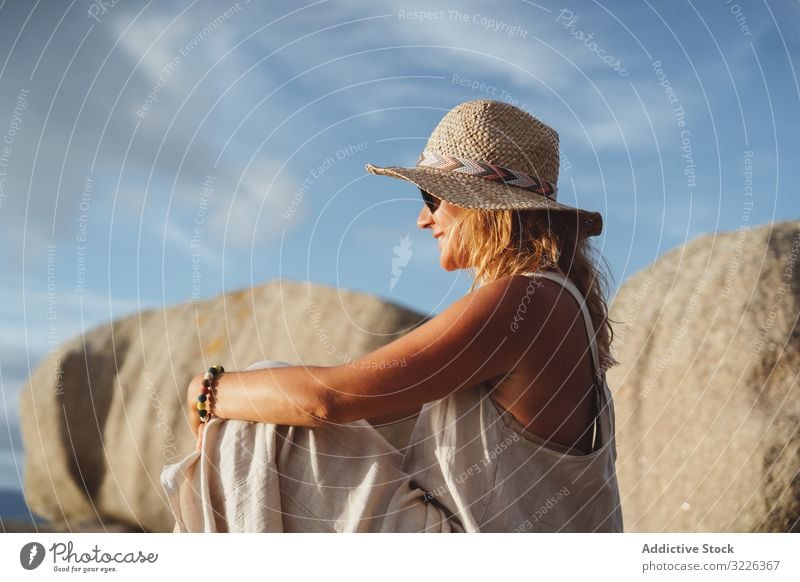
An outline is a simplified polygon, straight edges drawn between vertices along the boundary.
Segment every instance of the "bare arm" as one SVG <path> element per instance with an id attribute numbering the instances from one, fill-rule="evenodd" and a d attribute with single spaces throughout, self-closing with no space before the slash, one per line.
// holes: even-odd
<path id="1" fill-rule="evenodd" d="M 461 298 L 443 312 L 407 334 L 353 362 L 332 367 L 314 366 L 294 366 L 225 373 L 219 378 L 214 412 L 220 417 L 278 424 L 315 427 L 330 422 L 344 423 L 359 419 L 380 423 L 402 420 L 418 413 L 424 403 L 439 399 L 508 371 L 533 344 L 547 313 L 535 308 L 535 302 L 527 309 L 524 320 L 512 328 L 522 300 L 529 294 L 527 276 L 513 276 L 492 282 Z M 189 388 L 190 401 L 199 394 L 202 376 L 196 376 Z M 195 428 L 200 424 L 195 410 Z"/>
<path id="2" fill-rule="evenodd" d="M 216 381 L 216 400 L 212 410 L 219 418 L 244 420 L 267 423 L 313 427 L 324 423 L 325 416 L 323 390 L 318 379 L 319 373 L 323 367 L 313 366 L 293 366 L 289 367 L 269 368 L 237 372 L 224 372 Z M 200 423 L 196 408 L 197 396 L 201 393 L 203 374 L 198 374 L 189 384 L 187 396 L 192 416 L 192 425 L 196 433 Z"/>

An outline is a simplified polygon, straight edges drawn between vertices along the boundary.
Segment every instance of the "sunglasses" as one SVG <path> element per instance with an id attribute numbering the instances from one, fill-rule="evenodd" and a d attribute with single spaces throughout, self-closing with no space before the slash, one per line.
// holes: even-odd
<path id="1" fill-rule="evenodd" d="M 440 202 L 440 199 L 435 197 L 426 191 L 420 188 L 421 193 L 423 200 L 430 210 L 431 213 L 434 213 L 439 206 Z"/>

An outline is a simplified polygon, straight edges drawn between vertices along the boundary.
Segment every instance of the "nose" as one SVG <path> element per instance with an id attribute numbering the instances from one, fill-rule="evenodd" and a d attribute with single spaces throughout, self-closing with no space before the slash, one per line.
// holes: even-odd
<path id="1" fill-rule="evenodd" d="M 434 223 L 433 216 L 430 210 L 426 204 L 424 204 L 418 216 L 417 221 L 417 226 L 423 229 L 431 227 Z"/>

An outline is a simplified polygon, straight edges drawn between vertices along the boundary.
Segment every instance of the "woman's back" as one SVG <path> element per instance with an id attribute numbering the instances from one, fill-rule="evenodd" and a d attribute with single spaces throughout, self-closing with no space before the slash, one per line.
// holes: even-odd
<path id="1" fill-rule="evenodd" d="M 561 274 L 552 279 L 544 277 L 532 278 L 527 288 L 537 309 L 548 310 L 546 327 L 538 334 L 525 356 L 507 373 L 490 380 L 491 398 L 512 415 L 521 425 L 542 438 L 586 453 L 591 452 L 593 422 L 597 412 L 593 398 L 593 379 L 592 356 L 581 309 L 576 297 L 561 284 L 564 278 Z"/>

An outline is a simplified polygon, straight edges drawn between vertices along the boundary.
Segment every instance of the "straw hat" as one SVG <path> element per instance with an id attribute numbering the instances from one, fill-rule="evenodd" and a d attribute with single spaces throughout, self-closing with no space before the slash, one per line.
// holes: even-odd
<path id="1" fill-rule="evenodd" d="M 428 193 L 463 208 L 497 209 L 535 209 L 573 213 L 580 224 L 580 230 L 586 236 L 598 235 L 602 230 L 602 218 L 599 213 L 576 208 L 556 201 L 559 166 L 559 142 L 557 132 L 528 113 L 505 102 L 483 99 L 464 102 L 449 111 L 434 129 L 415 167 L 379 167 L 368 163 L 365 167 L 368 172 L 409 181 Z"/>

